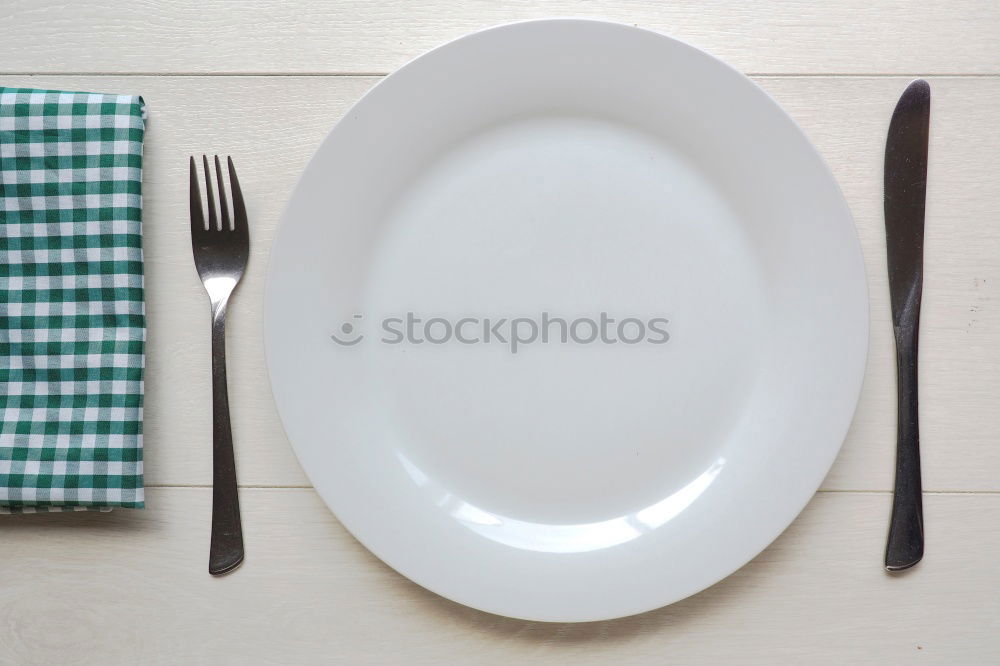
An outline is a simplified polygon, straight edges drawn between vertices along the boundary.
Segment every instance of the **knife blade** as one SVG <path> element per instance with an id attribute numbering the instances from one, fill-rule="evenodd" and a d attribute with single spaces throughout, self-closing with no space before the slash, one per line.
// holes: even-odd
<path id="1" fill-rule="evenodd" d="M 884 169 L 884 208 L 889 286 L 896 351 L 898 412 L 896 465 L 893 501 L 885 555 L 885 568 L 889 571 L 899 571 L 914 566 L 923 557 L 924 539 L 919 442 L 917 372 L 919 328 L 923 275 L 923 253 L 930 102 L 930 87 L 926 81 L 916 80 L 910 84 L 899 99 L 891 120 L 886 143 Z"/>

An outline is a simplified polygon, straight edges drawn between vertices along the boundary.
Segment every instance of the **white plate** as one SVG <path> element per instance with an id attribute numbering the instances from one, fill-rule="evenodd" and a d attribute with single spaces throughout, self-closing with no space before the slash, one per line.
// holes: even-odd
<path id="1" fill-rule="evenodd" d="M 267 283 L 265 327 L 269 372 L 282 420 L 304 469 L 332 511 L 361 542 L 397 571 L 449 599 L 497 614 L 538 620 L 587 621 L 629 615 L 681 600 L 735 571 L 778 536 L 812 497 L 839 450 L 858 399 L 866 359 L 868 311 L 862 256 L 848 208 L 829 170 L 791 119 L 745 76 L 688 45 L 646 30 L 596 21 L 552 20 L 508 25 L 467 36 L 415 59 L 372 89 L 333 129 L 307 168 L 292 197 L 273 248 Z M 508 318 L 489 343 L 389 344 L 383 318 L 409 312 L 423 320 L 414 330 L 422 338 L 428 317 L 477 319 L 460 330 L 465 341 L 483 337 L 482 319 Z M 564 344 L 559 319 L 597 318 L 640 318 L 646 335 L 637 344 L 590 342 L 591 324 L 577 324 Z M 538 319 L 549 312 L 549 340 L 510 345 L 510 318 Z M 448 326 L 438 320 L 426 332 L 440 341 Z M 622 337 L 637 339 L 640 324 L 627 322 Z M 607 324 L 605 339 L 618 339 L 617 324 Z M 528 338 L 530 325 L 516 324 L 519 337 Z"/>

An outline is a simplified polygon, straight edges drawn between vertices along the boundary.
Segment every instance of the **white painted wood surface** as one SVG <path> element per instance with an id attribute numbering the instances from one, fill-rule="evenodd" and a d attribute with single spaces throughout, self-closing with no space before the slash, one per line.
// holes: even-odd
<path id="1" fill-rule="evenodd" d="M 140 93 L 150 106 L 144 182 L 149 329 L 146 441 L 149 510 L 101 515 L 15 516 L 0 521 L 0 663 L 722 663 L 1000 663 L 1000 337 L 1000 132 L 1000 5 L 990 0 L 793 2 L 503 1 L 390 0 L 207 2 L 3 0 L 0 4 L 0 85 Z M 309 488 L 278 422 L 266 380 L 261 337 L 261 295 L 269 243 L 294 181 L 324 134 L 379 76 L 445 39 L 500 22 L 551 15 L 584 15 L 636 23 L 684 38 L 748 72 L 802 125 L 829 163 L 848 198 L 863 242 L 871 286 L 872 336 L 865 390 L 851 433 L 821 492 L 784 536 L 735 576 L 678 605 L 626 620 L 582 625 L 539 625 L 486 615 L 438 598 L 391 572 L 348 536 Z M 893 360 L 881 211 L 881 154 L 891 109 L 911 74 L 931 77 L 933 100 L 921 369 L 921 406 L 928 540 L 926 561 L 900 577 L 880 571 L 891 486 L 895 426 Z M 242 570 L 218 581 L 205 573 L 210 514 L 210 415 L 206 300 L 191 263 L 187 226 L 186 155 L 204 152 L 230 153 L 237 162 L 253 221 L 253 257 L 230 314 L 230 382 L 248 554 Z"/>
<path id="2" fill-rule="evenodd" d="M 893 578 L 882 573 L 877 559 L 884 542 L 889 496 L 881 493 L 820 493 L 787 532 L 750 564 L 716 586 L 673 606 L 623 620 L 574 625 L 524 622 L 486 614 L 446 601 L 395 574 L 349 536 L 310 489 L 257 489 L 242 491 L 248 558 L 233 576 L 214 580 L 204 572 L 211 492 L 208 488 L 152 489 L 149 510 L 98 515 L 20 516 L 0 522 L 3 573 L 0 648 L 4 663 L 75 664 L 121 663 L 290 664 L 704 664 L 995 664 L 1000 644 L 1000 597 L 996 593 L 1000 495 L 928 494 L 925 504 L 929 530 L 926 560 L 908 574 Z"/>
<path id="3" fill-rule="evenodd" d="M 543 0 L 168 0 L 96 0 L 71 4 L 61 0 L 4 0 L 1 11 L 9 16 L 4 28 L 3 72 L 262 72 L 387 73 L 421 52 L 472 31 L 515 20 L 572 16 L 621 21 L 668 33 L 713 53 L 745 72 L 796 73 L 1000 74 L 1000 42 L 997 38 L 1000 5 L 992 0 L 777 0 L 749 2 L 742 0 Z"/>

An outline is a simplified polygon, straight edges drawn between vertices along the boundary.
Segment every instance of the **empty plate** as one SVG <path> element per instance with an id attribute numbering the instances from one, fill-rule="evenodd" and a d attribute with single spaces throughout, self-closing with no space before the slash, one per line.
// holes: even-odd
<path id="1" fill-rule="evenodd" d="M 589 621 L 635 614 L 685 598 L 735 571 L 775 539 L 804 507 L 832 464 L 853 417 L 865 367 L 868 326 L 867 290 L 860 247 L 848 208 L 830 171 L 794 122 L 757 86 L 727 65 L 679 41 L 639 28 L 584 19 L 516 23 L 467 36 L 425 54 L 383 80 L 352 108 L 325 139 L 294 191 L 272 250 L 266 292 L 265 334 L 269 373 L 284 426 L 307 475 L 336 516 L 372 552 L 408 578 L 452 600 L 493 613 L 536 620 Z"/>

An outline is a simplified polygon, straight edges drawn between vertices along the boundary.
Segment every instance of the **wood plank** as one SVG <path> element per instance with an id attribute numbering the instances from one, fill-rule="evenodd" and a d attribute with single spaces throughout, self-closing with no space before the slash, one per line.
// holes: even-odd
<path id="1" fill-rule="evenodd" d="M 141 73 L 146 72 L 339 72 L 386 73 L 426 50 L 472 31 L 516 20 L 566 15 L 614 20 L 665 32 L 705 49 L 743 71 L 762 73 L 1000 73 L 1000 40 L 996 40 L 1000 4 L 982 0 L 925 1 L 869 0 L 762 2 L 680 0 L 669 2 L 554 0 L 542 3 L 531 0 L 421 0 L 345 0 L 323 3 L 300 0 L 260 0 L 208 3 L 197 0 L 105 0 L 68 6 L 61 0 L 6 0 L 2 8 L 4 37 L 0 44 L 0 69 L 5 72 Z"/>
<path id="2" fill-rule="evenodd" d="M 4 572 L 0 609 L 0 661 L 7 663 L 371 663 L 594 664 L 621 663 L 737 663 L 882 664 L 888 663 L 987 664 L 1000 655 L 999 531 L 982 528 L 1000 522 L 1000 495 L 931 495 L 927 497 L 928 545 L 925 561 L 903 576 L 889 576 L 879 568 L 889 504 L 888 494 L 821 493 L 783 536 L 739 572 L 701 594 L 661 610 L 622 620 L 575 625 L 534 623 L 497 617 L 454 604 L 416 586 L 381 564 L 342 529 L 310 489 L 252 489 L 242 491 L 248 555 L 244 566 L 229 577 L 215 579 L 206 574 L 210 490 L 170 488 L 150 491 L 148 511 L 92 514 L 16 516 L 0 519 L 0 567 Z"/>
<path id="3" fill-rule="evenodd" d="M 147 385 L 147 473 L 151 484 L 184 485 L 210 483 L 210 400 L 208 378 L 208 304 L 191 262 L 187 225 L 187 155 L 207 151 L 234 155 L 253 220 L 253 257 L 230 313 L 231 394 L 240 479 L 246 485 L 304 485 L 308 483 L 291 453 L 276 416 L 265 373 L 261 335 L 261 297 L 267 253 L 280 214 L 298 174 L 328 129 L 378 78 L 355 77 L 117 77 L 5 76 L 6 84 L 144 93 L 151 111 L 146 149 L 145 214 L 150 336 Z M 930 490 L 1000 490 L 1000 450 L 995 441 L 1000 419 L 994 404 L 1000 373 L 1000 227 L 993 223 L 1000 214 L 1000 190 L 991 183 L 1000 144 L 994 125 L 1000 114 L 1000 78 L 942 78 L 930 80 L 934 91 L 921 366 L 921 398 L 925 487 Z M 882 153 L 889 116 L 907 78 L 763 77 L 757 81 L 797 119 L 830 164 L 853 210 L 866 257 L 871 290 L 872 330 L 868 375 L 857 417 L 840 457 L 825 484 L 826 489 L 887 490 L 891 487 L 895 430 L 894 354 L 889 319 L 881 206 Z"/>

